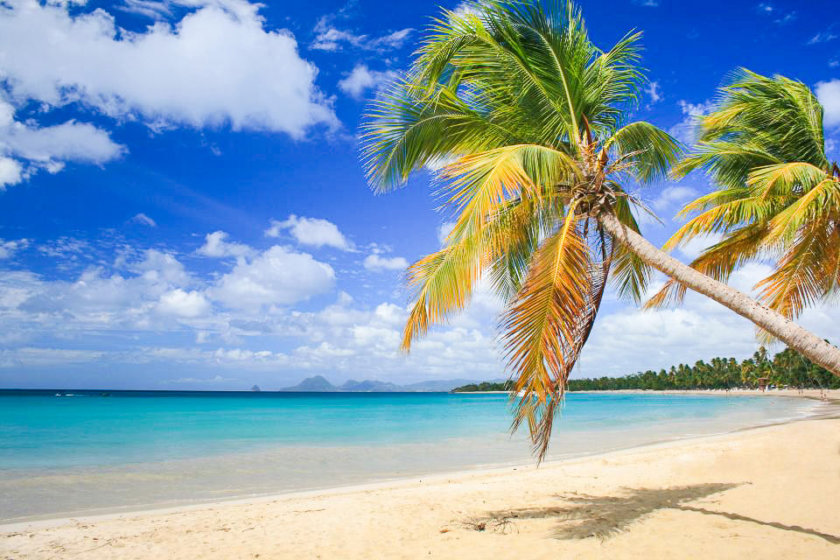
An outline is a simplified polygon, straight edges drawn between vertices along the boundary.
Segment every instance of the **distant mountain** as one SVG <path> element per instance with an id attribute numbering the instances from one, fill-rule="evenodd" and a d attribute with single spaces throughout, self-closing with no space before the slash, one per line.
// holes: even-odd
<path id="1" fill-rule="evenodd" d="M 285 392 L 442 392 L 450 391 L 456 387 L 464 385 L 472 381 L 463 379 L 426 381 L 403 385 L 398 385 L 393 383 L 374 380 L 366 380 L 362 381 L 350 380 L 339 386 L 335 386 L 321 375 L 307 378 L 295 386 L 279 389 Z"/>
<path id="2" fill-rule="evenodd" d="M 322 376 L 319 375 L 305 379 L 295 386 L 282 389 L 279 391 L 296 392 L 335 392 L 340 390 Z"/>
<path id="3" fill-rule="evenodd" d="M 403 387 L 393 384 L 393 383 L 370 380 L 361 381 L 349 380 L 338 388 L 339 391 L 350 392 L 393 392 L 406 391 Z"/>

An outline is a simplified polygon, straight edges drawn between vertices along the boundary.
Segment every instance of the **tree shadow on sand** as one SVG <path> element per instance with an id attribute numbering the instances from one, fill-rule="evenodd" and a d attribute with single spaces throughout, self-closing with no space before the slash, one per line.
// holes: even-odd
<path id="1" fill-rule="evenodd" d="M 840 544 L 840 537 L 797 526 L 765 521 L 738 514 L 685 505 L 685 503 L 710 496 L 740 486 L 736 484 L 709 483 L 689 486 L 654 489 L 627 489 L 624 496 L 597 496 L 575 493 L 556 496 L 561 500 L 572 505 L 564 506 L 516 509 L 491 512 L 486 517 L 469 522 L 468 526 L 478 530 L 493 529 L 503 533 L 509 532 L 512 521 L 532 519 L 557 519 L 561 522 L 555 533 L 557 539 L 583 539 L 592 537 L 604 540 L 622 531 L 642 517 L 661 509 L 673 509 L 723 517 L 737 521 L 749 522 L 782 530 L 798 532 L 818 537 L 835 544 Z"/>

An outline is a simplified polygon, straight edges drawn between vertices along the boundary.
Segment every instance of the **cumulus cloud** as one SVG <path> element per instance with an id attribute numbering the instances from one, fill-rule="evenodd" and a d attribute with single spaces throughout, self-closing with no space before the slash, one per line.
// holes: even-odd
<path id="1" fill-rule="evenodd" d="M 204 315 L 210 311 L 211 305 L 202 293 L 195 291 L 185 291 L 181 289 L 174 289 L 163 294 L 160 299 L 157 308 L 160 313 L 173 315 L 183 317 L 197 317 Z"/>
<path id="2" fill-rule="evenodd" d="M 707 113 L 714 107 L 714 103 L 710 101 L 699 103 L 691 103 L 681 99 L 678 103 L 684 117 L 681 121 L 669 129 L 669 134 L 683 143 L 689 145 L 694 144 L 696 140 L 696 121 L 698 117 Z"/>
<path id="3" fill-rule="evenodd" d="M 690 260 L 693 260 L 700 256 L 704 250 L 722 240 L 722 234 L 709 234 L 707 235 L 699 236 L 692 239 L 679 247 L 680 253 Z"/>
<path id="4" fill-rule="evenodd" d="M 183 264 L 172 254 L 154 249 L 149 249 L 144 251 L 142 260 L 128 267 L 129 270 L 140 275 L 145 280 L 152 283 L 164 283 L 168 285 L 178 286 L 182 286 L 188 283 L 190 279 Z"/>
<path id="5" fill-rule="evenodd" d="M 820 82 L 816 84 L 815 91 L 817 97 L 824 109 L 824 124 L 829 127 L 834 127 L 840 125 L 840 78 L 828 81 Z"/>
<path id="6" fill-rule="evenodd" d="M 48 332 L 62 339 L 88 336 L 94 333 L 145 330 L 157 326 L 149 313 L 158 309 L 162 296 L 174 290 L 185 289 L 193 280 L 174 255 L 155 250 L 140 251 L 140 258 L 127 263 L 119 270 L 107 270 L 99 266 L 88 267 L 75 278 L 67 280 L 49 280 L 27 271 L 5 271 L 0 277 L 0 324 L 14 331 L 24 339 Z M 170 297 L 164 301 L 175 303 L 174 298 Z M 164 306 L 163 310 L 168 312 L 173 310 Z"/>
<path id="7" fill-rule="evenodd" d="M 73 120 L 57 125 L 42 127 L 29 120 L 25 123 L 15 120 L 15 108 L 0 96 L 0 191 L 7 186 L 16 184 L 29 177 L 41 169 L 54 173 L 60 171 L 67 161 L 100 165 L 118 157 L 126 151 L 125 147 L 114 142 L 107 132 L 88 123 L 79 123 Z M 0 62 L 0 75 L 2 75 L 2 62 Z"/>
<path id="8" fill-rule="evenodd" d="M 144 372 L 165 371 L 164 378 L 149 374 L 132 379 L 135 387 L 192 377 L 196 386 L 220 376 L 228 388 L 246 388 L 256 382 L 263 386 L 289 386 L 304 376 L 322 374 L 337 382 L 365 372 L 365 377 L 401 382 L 434 378 L 495 379 L 506 375 L 495 328 L 503 303 L 493 293 L 486 280 L 478 285 L 468 307 L 415 343 L 409 356 L 397 351 L 409 307 L 392 301 L 355 302 L 346 292 L 336 292 L 333 269 L 310 256 L 279 246 L 267 251 L 233 261 L 218 260 L 202 262 L 202 274 L 192 274 L 174 253 L 136 248 L 112 271 L 96 265 L 65 281 L 48 278 L 25 271 L 6 270 L 0 277 L 0 358 L 0 382 L 19 378 L 32 368 L 55 373 L 38 379 L 66 379 L 67 366 L 84 365 L 85 371 L 98 372 L 140 367 Z M 752 324 L 703 297 L 690 293 L 680 309 L 644 312 L 606 302 L 574 377 L 625 374 L 719 355 L 748 356 L 757 346 Z M 824 306 L 807 312 L 800 322 L 821 335 L 837 341 L 836 307 Z M 769 272 L 767 265 L 753 264 L 738 271 L 731 279 L 732 285 L 746 291 Z M 319 294 L 335 294 L 327 306 L 301 302 Z M 73 253 L 63 252 L 56 259 L 69 258 Z"/>
<path id="9" fill-rule="evenodd" d="M 23 168 L 20 162 L 11 158 L 0 156 L 0 190 L 4 190 L 9 185 L 14 185 L 20 183 L 23 178 Z"/>
<path id="10" fill-rule="evenodd" d="M 357 64 L 351 72 L 343 79 L 338 82 L 338 87 L 343 91 L 355 99 L 361 99 L 367 91 L 378 89 L 391 82 L 397 77 L 397 73 L 392 71 L 377 71 L 369 69 L 365 64 Z"/>
<path id="11" fill-rule="evenodd" d="M 364 258 L 363 265 L 366 269 L 374 271 L 393 270 L 404 270 L 408 267 L 408 263 L 406 259 L 402 257 L 384 257 L 378 254 L 372 254 Z"/>
<path id="12" fill-rule="evenodd" d="M 283 221 L 272 220 L 269 228 L 264 232 L 267 237 L 276 238 L 280 236 L 282 231 L 288 231 L 299 244 L 316 247 L 328 246 L 346 251 L 353 250 L 353 245 L 341 232 L 335 224 L 326 220 L 317 218 L 299 217 L 293 214 Z"/>
<path id="13" fill-rule="evenodd" d="M 290 32 L 266 30 L 264 20 L 258 13 L 259 5 L 241 1 L 212 2 L 184 0 L 176 3 L 191 8 L 178 22 L 158 21 L 142 32 L 131 32 L 118 28 L 112 15 L 100 8 L 72 15 L 66 3 L 40 3 L 34 0 L 14 0 L 0 12 L 0 70 L 14 99 L 36 99 L 53 107 L 78 102 L 118 118 L 141 118 L 160 127 L 183 125 L 197 127 L 229 125 L 233 128 L 283 132 L 300 139 L 313 124 L 338 125 L 328 99 L 314 86 L 317 68 L 299 56 L 295 39 Z"/>
<path id="14" fill-rule="evenodd" d="M 335 272 L 329 265 L 316 260 L 309 254 L 295 252 L 280 246 L 273 246 L 250 261 L 239 261 L 232 271 L 221 277 L 217 283 L 209 292 L 213 298 L 231 308 L 244 308 L 257 309 L 265 306 L 293 304 L 327 292 L 333 289 L 335 282 Z"/>
<path id="15" fill-rule="evenodd" d="M 205 236 L 205 242 L 196 252 L 201 255 L 209 257 L 218 258 L 233 257 L 240 258 L 254 254 L 255 251 L 247 245 L 234 242 L 227 242 L 228 234 L 223 231 L 216 231 Z"/>
<path id="16" fill-rule="evenodd" d="M 697 197 L 698 193 L 695 189 L 685 186 L 677 185 L 668 187 L 662 190 L 659 195 L 652 203 L 653 208 L 658 211 L 663 211 L 667 210 L 677 203 L 683 202 L 689 199 Z"/>

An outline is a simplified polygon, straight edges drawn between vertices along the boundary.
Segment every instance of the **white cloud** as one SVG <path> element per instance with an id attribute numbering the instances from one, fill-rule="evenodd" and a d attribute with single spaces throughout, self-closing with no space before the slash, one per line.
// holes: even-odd
<path id="1" fill-rule="evenodd" d="M 658 211 L 664 211 L 668 209 L 673 205 L 695 197 L 699 194 L 694 188 L 678 185 L 668 187 L 662 190 L 660 194 L 652 203 L 653 208 Z"/>
<path id="2" fill-rule="evenodd" d="M 437 238 L 441 246 L 445 243 L 446 239 L 454 228 L 456 222 L 445 222 L 438 227 L 437 232 Z"/>
<path id="3" fill-rule="evenodd" d="M 338 87 L 347 94 L 356 99 L 361 99 L 368 90 L 380 88 L 391 82 L 397 78 L 397 73 L 392 71 L 380 71 L 370 70 L 365 64 L 357 64 L 348 76 L 338 82 Z"/>
<path id="4" fill-rule="evenodd" d="M 143 279 L 152 283 L 164 283 L 168 285 L 179 286 L 183 286 L 189 282 L 189 276 L 184 267 L 172 254 L 153 249 L 150 249 L 143 252 L 143 260 L 128 267 L 132 272 L 140 274 Z"/>
<path id="5" fill-rule="evenodd" d="M 265 232 L 266 237 L 278 238 L 283 230 L 287 230 L 299 244 L 316 247 L 328 246 L 342 250 L 349 251 L 353 249 L 353 245 L 341 232 L 335 224 L 323 219 L 315 218 L 299 217 L 293 214 L 283 221 L 272 220 L 270 226 Z"/>
<path id="6" fill-rule="evenodd" d="M 59 125 L 38 128 L 16 123 L 1 132 L 0 142 L 8 152 L 23 159 L 38 162 L 47 163 L 51 161 L 73 161 L 96 164 L 101 164 L 116 158 L 124 152 L 124 147 L 113 142 L 108 133 L 88 123 L 78 123 L 74 121 L 69 121 Z"/>
<path id="7" fill-rule="evenodd" d="M 829 30 L 820 32 L 815 35 L 809 40 L 807 44 L 812 45 L 832 41 L 837 39 L 838 35 Z"/>
<path id="8" fill-rule="evenodd" d="M 172 11 L 169 4 L 166 0 L 162 1 L 156 0 L 123 0 L 122 6 L 117 7 L 122 11 L 142 15 L 156 20 L 172 16 Z"/>
<path id="9" fill-rule="evenodd" d="M 240 258 L 251 255 L 255 252 L 252 248 L 244 244 L 226 241 L 228 234 L 223 231 L 216 231 L 205 236 L 205 243 L 196 252 L 201 255 L 216 258 L 235 257 Z"/>
<path id="10" fill-rule="evenodd" d="M 329 265 L 318 261 L 308 254 L 295 252 L 280 246 L 273 246 L 249 262 L 239 261 L 231 272 L 221 277 L 217 283 L 209 292 L 212 297 L 231 308 L 246 308 L 257 309 L 264 306 L 293 304 L 327 292 L 333 289 L 335 282 L 335 272 Z"/>
<path id="11" fill-rule="evenodd" d="M 7 241 L 0 238 L 0 260 L 10 258 L 18 251 L 26 248 L 29 244 L 29 240 L 26 239 L 12 240 Z"/>
<path id="12" fill-rule="evenodd" d="M 696 122 L 698 117 L 707 113 L 714 107 L 714 102 L 710 101 L 695 104 L 679 99 L 678 103 L 684 116 L 683 120 L 670 128 L 668 132 L 674 137 L 685 144 L 690 145 L 695 143 L 696 139 Z"/>
<path id="13" fill-rule="evenodd" d="M 690 260 L 693 260 L 700 256 L 705 249 L 721 241 L 723 236 L 720 234 L 708 234 L 710 235 L 699 236 L 692 239 L 679 247 L 680 253 Z"/>
<path id="14" fill-rule="evenodd" d="M 454 155 L 449 155 L 430 160 L 423 166 L 426 170 L 434 174 L 437 173 L 458 160 L 458 156 Z"/>
<path id="15" fill-rule="evenodd" d="M 480 1 L 465 1 L 460 3 L 459 3 L 453 11 L 454 14 L 460 17 L 463 17 L 467 15 L 480 15 Z"/>
<path id="16" fill-rule="evenodd" d="M 756 5 L 756 9 L 761 15 L 770 16 L 776 15 L 780 16 L 772 20 L 779 25 L 784 25 L 794 21 L 798 17 L 796 12 L 792 11 L 785 13 L 781 12 L 773 5 L 769 3 L 763 2 Z"/>
<path id="17" fill-rule="evenodd" d="M 19 183 L 41 169 L 54 173 L 61 170 L 66 162 L 77 162 L 101 165 L 120 156 L 126 151 L 124 147 L 112 141 L 108 133 L 88 123 L 79 123 L 72 120 L 59 125 L 40 127 L 31 120 L 24 123 L 15 120 L 15 108 L 0 96 L 0 191 L 7 186 Z M 0 62 L 0 75 L 2 75 L 2 62 Z"/>
<path id="18" fill-rule="evenodd" d="M 320 18 L 314 29 L 316 36 L 309 48 L 332 52 L 338 51 L 346 46 L 369 51 L 383 52 L 400 48 L 406 41 L 413 31 L 412 27 L 391 32 L 381 36 L 373 37 L 363 34 L 357 34 L 351 31 L 336 28 L 333 24 L 335 16 L 330 15 Z"/>
<path id="19" fill-rule="evenodd" d="M 168 383 L 179 384 L 217 384 L 237 380 L 234 378 L 227 378 L 220 375 L 217 375 L 210 378 L 185 377 L 169 380 Z"/>
<path id="20" fill-rule="evenodd" d="M 372 254 L 364 258 L 363 265 L 366 269 L 374 271 L 391 270 L 404 270 L 408 267 L 408 263 L 406 259 L 402 257 L 383 257 L 378 254 Z"/>
<path id="21" fill-rule="evenodd" d="M 0 156 L 0 190 L 4 190 L 9 185 L 14 185 L 20 183 L 23 178 L 23 169 L 21 164 L 15 160 L 4 156 Z"/>
<path id="22" fill-rule="evenodd" d="M 104 352 L 55 348 L 45 348 L 26 347 L 14 349 L 0 349 L 0 367 L 5 368 L 56 366 L 78 363 L 89 363 L 103 357 Z"/>
<path id="23" fill-rule="evenodd" d="M 210 311 L 211 305 L 204 296 L 203 294 L 197 291 L 185 291 L 181 289 L 176 289 L 165 293 L 161 297 L 159 302 L 157 308 L 160 313 L 190 318 L 197 317 L 204 315 Z"/>
<path id="24" fill-rule="evenodd" d="M 645 90 L 650 100 L 651 105 L 657 103 L 663 99 L 661 88 L 659 82 L 655 81 L 651 81 L 647 86 Z"/>
<path id="25" fill-rule="evenodd" d="M 825 126 L 832 127 L 840 125 L 840 78 L 828 81 L 816 83 L 815 92 L 817 97 L 824 109 L 824 122 Z"/>
<path id="26" fill-rule="evenodd" d="M 160 20 L 141 33 L 118 29 L 113 16 L 100 8 L 71 16 L 66 6 L 54 3 L 41 4 L 33 0 L 16 0 L 0 11 L 0 70 L 15 100 L 35 99 L 55 107 L 76 101 L 118 118 L 142 118 L 158 127 L 185 125 L 196 127 L 229 125 L 233 128 L 284 132 L 298 139 L 314 124 L 338 125 L 328 99 L 314 86 L 317 68 L 299 56 L 295 39 L 290 32 L 266 30 L 264 19 L 258 15 L 259 5 L 241 1 L 216 2 L 184 0 L 178 3 L 193 9 L 172 25 Z"/>
<path id="27" fill-rule="evenodd" d="M 0 380 L 19 379 L 31 368 L 53 371 L 51 379 L 67 379 L 67 366 L 80 365 L 97 376 L 90 384 L 102 383 L 98 372 L 139 370 L 145 373 L 132 379 L 135 388 L 189 377 L 197 388 L 203 383 L 224 388 L 279 387 L 294 384 L 302 377 L 321 373 L 337 383 L 365 372 L 364 377 L 397 382 L 436 378 L 496 379 L 506 376 L 495 329 L 502 302 L 493 294 L 486 280 L 479 284 L 466 310 L 415 343 L 408 357 L 397 351 L 408 309 L 391 301 L 356 302 L 345 292 L 335 292 L 334 272 L 308 255 L 275 246 L 259 256 L 230 261 L 202 261 L 202 275 L 192 275 L 173 253 L 135 248 L 115 272 L 94 266 L 69 280 L 54 280 L 23 271 L 7 270 L 0 277 L 0 368 Z M 690 293 L 681 309 L 647 313 L 606 303 L 574 377 L 624 374 L 722 355 L 745 357 L 757 347 L 752 324 L 705 298 Z M 800 322 L 822 336 L 838 340 L 837 307 L 824 306 L 806 313 Z M 731 285 L 747 291 L 770 270 L 766 265 L 754 264 L 740 270 L 731 278 Z M 293 305 L 319 293 L 335 295 L 332 303 L 320 308 L 311 302 L 301 306 Z M 60 251 L 57 260 L 76 254 Z M 96 249 L 91 243 L 84 252 Z"/>
<path id="28" fill-rule="evenodd" d="M 155 220 L 143 213 L 139 213 L 132 217 L 130 221 L 137 224 L 144 225 L 150 227 L 157 227 L 157 224 Z"/>
<path id="29" fill-rule="evenodd" d="M 46 332 L 60 339 L 87 338 L 98 333 L 136 331 L 163 327 L 149 314 L 159 308 L 161 297 L 167 293 L 187 286 L 193 281 L 183 266 L 173 255 L 155 250 L 140 251 L 140 259 L 127 263 L 118 271 L 107 271 L 100 267 L 89 267 L 72 280 L 48 280 L 29 272 L 6 271 L 0 277 L 0 324 L 26 338 Z M 57 259 L 66 258 L 66 254 L 60 254 Z"/>
<path id="30" fill-rule="evenodd" d="M 633 0 L 633 3 L 644 7 L 658 7 L 659 5 L 659 0 Z"/>

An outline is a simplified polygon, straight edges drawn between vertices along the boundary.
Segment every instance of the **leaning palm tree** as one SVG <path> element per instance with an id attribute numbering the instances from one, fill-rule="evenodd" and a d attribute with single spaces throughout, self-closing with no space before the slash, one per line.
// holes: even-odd
<path id="1" fill-rule="evenodd" d="M 638 33 L 630 33 L 609 50 L 600 50 L 590 41 L 579 9 L 571 1 L 545 9 L 538 5 L 485 1 L 465 13 L 445 12 L 420 48 L 408 74 L 372 103 L 363 125 L 363 154 L 370 183 L 380 193 L 402 185 L 414 171 L 430 166 L 441 167 L 438 176 L 443 207 L 454 214 L 454 226 L 441 249 L 410 266 L 409 281 L 417 296 L 405 327 L 403 345 L 406 350 L 433 325 L 463 308 L 483 275 L 508 304 L 499 324 L 516 393 L 522 394 L 515 411 L 514 429 L 525 421 L 540 459 L 546 452 L 555 415 L 563 397 L 569 375 L 592 329 L 609 278 L 619 293 L 638 301 L 645 296 L 651 266 L 749 317 L 771 332 L 780 331 L 789 321 L 729 287 L 703 275 L 656 248 L 641 236 L 633 213 L 646 210 L 625 185 L 631 182 L 644 184 L 665 176 L 681 154 L 680 145 L 663 131 L 646 122 L 625 122 L 645 80 L 638 66 Z M 797 349 L 826 343 L 800 329 L 803 342 Z"/>
<path id="2" fill-rule="evenodd" d="M 734 271 L 748 262 L 772 259 L 776 261 L 774 272 L 756 284 L 762 304 L 789 318 L 795 318 L 808 306 L 840 292 L 840 167 L 826 156 L 823 123 L 823 110 L 818 100 L 805 84 L 781 76 L 765 77 L 741 68 L 728 85 L 721 88 L 718 103 L 712 111 L 698 120 L 699 138 L 697 149 L 673 170 L 677 178 L 701 168 L 710 175 L 717 188 L 685 206 L 679 215 L 692 217 L 665 244 L 667 251 L 698 237 L 721 236 L 720 240 L 707 248 L 690 264 L 693 268 L 720 281 L 726 281 Z M 685 287 L 672 279 L 646 304 L 650 307 L 679 302 L 685 294 Z M 822 363 L 835 373 L 839 371 Z"/>

